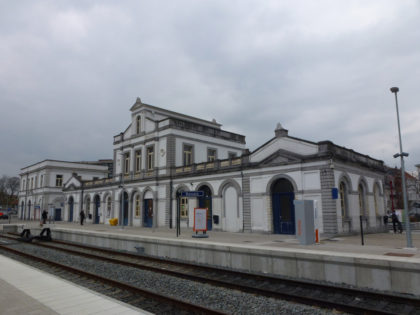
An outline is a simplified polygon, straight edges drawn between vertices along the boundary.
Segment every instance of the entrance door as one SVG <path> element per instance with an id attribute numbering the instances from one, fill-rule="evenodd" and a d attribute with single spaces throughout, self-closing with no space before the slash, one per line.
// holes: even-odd
<path id="1" fill-rule="evenodd" d="M 100 218 L 99 214 L 100 208 L 100 198 L 99 196 L 95 196 L 94 203 L 94 224 L 99 224 L 100 222 Z"/>
<path id="2" fill-rule="evenodd" d="M 153 199 L 145 199 L 144 202 L 144 223 L 143 221 L 145 227 L 152 227 L 153 225 Z"/>
<path id="3" fill-rule="evenodd" d="M 295 211 L 293 202 L 294 198 L 293 185 L 286 179 L 278 179 L 273 185 L 271 191 L 273 215 L 273 234 L 295 234 Z"/>
<path id="4" fill-rule="evenodd" d="M 27 219 L 30 220 L 31 216 L 31 201 L 29 201 L 28 206 L 28 210 Z"/>
<path id="5" fill-rule="evenodd" d="M 124 192 L 123 210 L 123 218 L 122 222 L 124 226 L 127 226 L 128 224 L 128 196 L 127 192 Z"/>
<path id="6" fill-rule="evenodd" d="M 70 197 L 69 202 L 69 222 L 72 222 L 73 220 L 74 204 L 74 202 L 73 197 Z"/>
<path id="7" fill-rule="evenodd" d="M 203 191 L 204 195 L 203 197 L 198 197 L 199 208 L 206 208 L 208 209 L 207 214 L 207 228 L 208 230 L 212 230 L 212 197 L 210 188 L 206 186 L 199 187 L 199 191 Z"/>
<path id="8" fill-rule="evenodd" d="M 54 221 L 61 221 L 61 208 L 56 208 L 55 211 Z"/>
<path id="9" fill-rule="evenodd" d="M 273 193 L 272 197 L 273 203 L 273 226 L 274 234 L 295 234 L 295 222 L 294 203 L 293 205 L 294 197 L 294 193 Z"/>

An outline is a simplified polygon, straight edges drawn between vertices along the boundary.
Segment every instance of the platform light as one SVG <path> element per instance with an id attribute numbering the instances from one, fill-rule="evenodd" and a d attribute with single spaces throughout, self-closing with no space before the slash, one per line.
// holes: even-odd
<path id="1" fill-rule="evenodd" d="M 399 91 L 399 87 L 393 87 L 389 90 L 395 94 L 396 111 L 397 115 L 398 129 L 399 139 L 400 153 L 394 154 L 394 158 L 400 157 L 401 163 L 402 185 L 403 190 L 404 212 L 404 218 L 406 227 L 406 231 L 407 247 L 412 249 L 413 245 L 412 246 L 411 232 L 408 211 L 408 206 L 406 190 L 405 173 L 404 160 L 404 156 L 408 157 L 408 153 L 404 153 L 402 148 L 402 144 L 400 126 L 397 94 Z"/>

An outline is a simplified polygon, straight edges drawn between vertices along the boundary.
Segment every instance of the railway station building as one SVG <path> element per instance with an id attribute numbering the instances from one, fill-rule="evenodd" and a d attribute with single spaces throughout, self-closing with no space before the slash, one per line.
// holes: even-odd
<path id="1" fill-rule="evenodd" d="M 307 199 L 315 201 L 315 226 L 321 233 L 335 235 L 359 232 L 361 221 L 366 232 L 382 231 L 384 227 L 382 220 L 385 211 L 384 192 L 385 163 L 328 141 L 314 142 L 293 137 L 279 123 L 275 128 L 273 137 L 251 153 L 245 146 L 245 136 L 223 130 L 215 120 L 207 121 L 147 104 L 138 99 L 130 110 L 131 120 L 126 130 L 115 136 L 113 143 L 113 177 L 86 181 L 75 173 L 68 179 L 63 188 L 64 203 L 63 220 L 77 221 L 82 208 L 87 215 L 87 223 L 98 224 L 109 224 L 109 219 L 118 218 L 120 225 L 148 227 L 174 227 L 179 213 L 181 226 L 192 228 L 194 220 L 194 207 L 207 208 L 207 226 L 209 230 L 236 232 L 256 232 L 286 234 L 295 234 L 295 218 L 293 201 Z M 200 192 L 199 196 L 188 197 L 184 192 Z"/>
<path id="2" fill-rule="evenodd" d="M 44 210 L 48 211 L 48 216 L 55 220 L 60 220 L 64 213 L 64 198 L 63 189 L 64 185 L 73 175 L 83 180 L 90 180 L 107 177 L 112 174 L 112 169 L 110 175 L 110 166 L 113 162 L 109 160 L 103 160 L 91 162 L 72 162 L 52 160 L 45 160 L 22 168 L 20 174 L 20 188 L 18 196 L 19 202 L 19 219 L 40 220 L 42 211 Z M 72 221 L 72 217 L 67 218 Z"/>

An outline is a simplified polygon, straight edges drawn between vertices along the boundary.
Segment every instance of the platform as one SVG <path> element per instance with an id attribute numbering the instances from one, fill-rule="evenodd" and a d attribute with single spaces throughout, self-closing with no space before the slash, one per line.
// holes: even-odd
<path id="1" fill-rule="evenodd" d="M 331 238 L 322 238 L 319 244 L 309 245 L 300 245 L 294 235 L 286 235 L 254 233 L 235 233 L 208 231 L 209 238 L 192 238 L 192 229 L 181 229 L 181 235 L 177 238 L 175 229 L 163 228 L 125 227 L 96 224 L 81 225 L 67 222 L 58 222 L 46 225 L 51 228 L 53 238 L 84 243 L 88 245 L 92 245 L 142 253 L 149 255 L 177 259 L 194 263 L 201 263 L 220 267 L 293 278 L 298 278 L 309 281 L 328 283 L 382 291 L 393 294 L 408 294 L 420 298 L 420 231 L 412 231 L 413 244 L 415 248 L 407 249 L 405 233 L 399 234 L 390 233 L 368 234 L 364 236 L 364 246 L 361 245 L 360 235 L 346 236 Z M 34 232 L 40 229 L 38 222 L 22 222 Z"/>
<path id="2" fill-rule="evenodd" d="M 150 314 L 139 309 L 115 300 L 70 282 L 46 273 L 1 255 L 0 256 L 0 314 L 5 315 L 34 314 L 47 315 L 58 314 L 114 314 L 118 315 L 141 314 Z"/>

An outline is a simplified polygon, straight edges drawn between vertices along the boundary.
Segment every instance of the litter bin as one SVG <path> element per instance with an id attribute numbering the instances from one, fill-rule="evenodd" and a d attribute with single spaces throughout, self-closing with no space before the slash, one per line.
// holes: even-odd
<path id="1" fill-rule="evenodd" d="M 219 216 L 217 215 L 213 215 L 213 223 L 215 224 L 219 224 Z"/>

